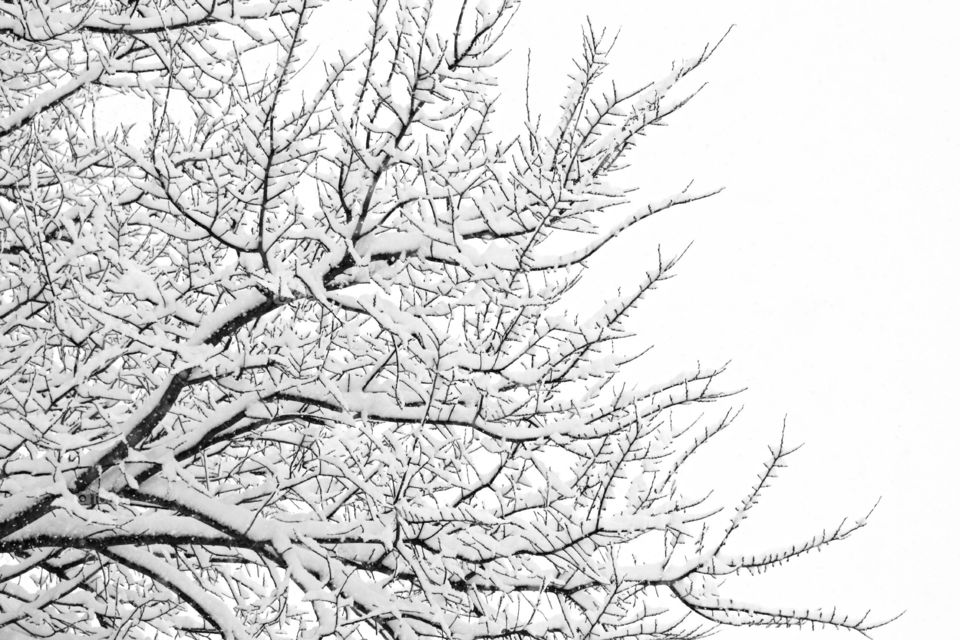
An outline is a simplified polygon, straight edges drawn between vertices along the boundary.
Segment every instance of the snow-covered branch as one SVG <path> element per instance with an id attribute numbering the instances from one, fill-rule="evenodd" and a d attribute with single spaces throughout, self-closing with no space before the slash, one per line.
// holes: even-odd
<path id="1" fill-rule="evenodd" d="M 597 255 L 657 214 L 675 213 L 718 192 L 669 186 L 654 203 L 637 202 L 623 171 L 643 133 L 689 103 L 688 80 L 715 48 L 672 65 L 662 79 L 627 93 L 602 83 L 613 40 L 589 24 L 560 106 L 508 131 L 495 130 L 501 39 L 519 5 L 515 0 L 462 1 L 446 16 L 437 2 L 370 1 L 369 29 L 338 56 L 313 52 L 328 7 L 311 1 L 51 1 L 0 5 L 0 637 L 369 638 L 606 638 L 701 638 L 712 625 L 873 627 L 867 618 L 742 603 L 720 595 L 722 575 L 760 573 L 850 536 L 863 522 L 845 523 L 792 547 L 733 554 L 727 548 L 792 450 L 779 443 L 739 505 L 691 491 L 685 482 L 694 459 L 734 423 L 721 367 L 692 365 L 655 380 L 638 379 L 631 313 L 671 277 L 680 257 L 650 256 L 614 299 L 598 301 L 580 280 Z"/>

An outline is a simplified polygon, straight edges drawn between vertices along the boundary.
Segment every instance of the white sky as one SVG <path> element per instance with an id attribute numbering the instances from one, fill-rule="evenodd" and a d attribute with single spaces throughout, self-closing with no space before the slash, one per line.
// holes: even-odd
<path id="1" fill-rule="evenodd" d="M 695 178 L 703 188 L 726 186 L 718 197 L 651 221 L 621 240 L 594 268 L 601 274 L 596 289 L 618 282 L 628 288 L 650 266 L 658 243 L 669 253 L 694 242 L 677 275 L 633 316 L 644 342 L 658 345 L 646 363 L 660 372 L 733 361 L 726 377 L 729 388 L 747 386 L 738 438 L 707 483 L 731 489 L 750 481 L 786 414 L 792 440 L 807 443 L 740 533 L 763 548 L 802 541 L 847 516 L 860 517 L 882 496 L 870 526 L 841 545 L 748 583 L 729 585 L 729 594 L 772 605 L 837 607 L 855 614 L 870 608 L 887 615 L 909 610 L 897 624 L 874 632 L 876 640 L 943 637 L 943 620 L 956 617 L 950 583 L 960 570 L 960 546 L 954 541 L 959 507 L 953 463 L 960 444 L 953 408 L 960 348 L 954 329 L 960 325 L 958 234 L 957 175 L 960 168 L 960 91 L 958 80 L 960 6 L 950 2 L 827 1 L 709 1 L 525 0 L 505 42 L 514 52 L 501 68 L 504 96 L 499 118 L 520 114 L 527 48 L 532 49 L 534 106 L 547 111 L 562 98 L 567 61 L 580 50 L 579 30 L 589 12 L 595 25 L 622 29 L 610 73 L 624 89 L 654 80 L 674 59 L 693 56 L 735 24 L 729 39 L 686 88 L 710 82 L 699 96 L 638 148 L 636 177 L 643 196 L 659 200 Z M 322 44 L 354 50 L 368 25 L 342 19 L 358 6 L 338 0 L 323 8 Z M 720 636 L 726 640 L 807 638 L 808 632 L 728 631 Z M 437 0 L 439 20 L 458 6 L 459 0 Z M 816 637 L 847 637 L 826 631 Z"/>
<path id="2" fill-rule="evenodd" d="M 957 173 L 960 168 L 960 91 L 958 81 L 960 7 L 951 2 L 827 1 L 779 2 L 770 1 L 525 0 L 505 42 L 514 52 L 500 68 L 504 97 L 498 118 L 505 124 L 520 114 L 527 48 L 532 49 L 534 106 L 547 112 L 562 98 L 568 60 L 580 50 L 579 31 L 589 13 L 595 25 L 622 30 L 609 75 L 624 89 L 657 79 L 675 58 L 691 57 L 736 24 L 728 40 L 686 86 L 710 85 L 663 129 L 653 132 L 635 153 L 640 196 L 659 200 L 695 178 L 702 188 L 726 186 L 722 195 L 638 227 L 594 265 L 596 292 L 616 282 L 629 288 L 652 264 L 658 243 L 670 254 L 695 241 L 676 276 L 633 315 L 644 344 L 656 343 L 647 369 L 666 372 L 733 361 L 726 378 L 730 388 L 747 386 L 739 430 L 706 484 L 730 490 L 749 482 L 786 415 L 792 440 L 807 443 L 740 533 L 750 552 L 804 540 L 848 516 L 860 517 L 882 496 L 869 527 L 841 545 L 748 583 L 729 584 L 729 594 L 770 605 L 838 607 L 855 615 L 869 608 L 886 615 L 908 609 L 899 623 L 872 633 L 877 640 L 943 637 L 943 620 L 955 617 L 950 581 L 960 572 L 960 546 L 954 541 L 960 506 L 953 463 L 960 444 L 954 410 L 960 346 L 954 329 L 960 325 L 960 252 L 952 250 L 958 237 Z M 323 44 L 354 50 L 368 25 L 343 20 L 349 1 L 335 0 L 324 8 Z M 727 640 L 808 638 L 810 633 L 730 630 L 719 636 Z M 436 0 L 439 22 L 459 5 L 459 0 Z M 815 637 L 847 637 L 827 630 Z"/>
<path id="3" fill-rule="evenodd" d="M 677 276 L 640 307 L 633 320 L 645 343 L 657 343 L 648 364 L 660 372 L 733 361 L 726 377 L 729 388 L 746 386 L 739 444 L 717 468 L 717 486 L 735 487 L 751 479 L 786 414 L 792 440 L 807 443 L 752 517 L 746 539 L 768 546 L 802 541 L 847 516 L 860 517 L 883 495 L 869 527 L 845 543 L 748 584 L 730 584 L 730 593 L 770 605 L 839 607 L 846 611 L 908 612 L 896 625 L 874 632 L 876 640 L 943 637 L 943 620 L 955 617 L 950 583 L 960 570 L 960 546 L 954 541 L 960 504 L 953 463 L 960 444 L 954 410 L 960 347 L 954 328 L 960 326 L 958 234 L 957 175 L 960 168 L 960 92 L 958 81 L 960 7 L 951 2 L 808 1 L 709 1 L 525 0 L 506 41 L 514 52 L 502 67 L 505 100 L 500 116 L 518 115 L 527 48 L 532 49 L 535 107 L 554 108 L 562 95 L 568 60 L 579 51 L 579 30 L 589 12 L 595 25 L 622 29 L 610 74 L 624 89 L 654 80 L 677 58 L 693 56 L 735 24 L 729 39 L 685 87 L 710 84 L 695 100 L 642 143 L 635 155 L 641 195 L 654 199 L 671 194 L 695 177 L 701 187 L 726 186 L 722 195 L 638 227 L 594 265 L 603 282 L 631 286 L 650 265 L 659 243 L 667 254 L 695 241 Z M 343 0 L 329 6 L 328 42 L 353 49 L 366 33 L 338 20 Z M 728 640 L 807 638 L 809 633 L 728 631 L 719 637 Z M 452 10 L 459 0 L 436 0 L 442 12 Z M 815 637 L 843 637 L 827 630 Z"/>
<path id="4" fill-rule="evenodd" d="M 955 331 L 960 326 L 957 187 L 960 128 L 958 9 L 952 2 L 689 2 L 525 0 L 508 40 L 515 52 L 507 69 L 523 70 L 527 46 L 532 50 L 535 95 L 547 109 L 560 99 L 566 62 L 579 48 L 579 27 L 589 11 L 595 24 L 622 28 L 611 74 L 624 88 L 653 79 L 676 58 L 691 56 L 735 23 L 733 34 L 695 80 L 710 82 L 704 92 L 639 148 L 637 177 L 651 198 L 668 194 L 694 177 L 701 186 L 727 186 L 721 196 L 638 229 L 595 267 L 629 286 L 633 274 L 649 267 L 639 249 L 678 249 L 695 241 L 676 278 L 656 293 L 634 318 L 646 341 L 657 343 L 658 364 L 732 363 L 727 380 L 731 387 L 748 386 L 741 428 L 753 437 L 752 449 L 727 460 L 732 477 L 762 460 L 762 439 L 774 437 L 785 414 L 793 438 L 807 443 L 758 511 L 753 530 L 769 545 L 806 537 L 836 524 L 841 515 L 860 516 L 883 495 L 870 527 L 839 546 L 763 578 L 759 589 L 743 585 L 741 593 L 768 604 L 833 605 L 855 613 L 865 606 L 888 613 L 909 609 L 902 621 L 874 633 L 876 639 L 943 637 L 943 620 L 955 617 L 950 584 L 960 568 L 956 531 L 958 483 L 953 465 L 960 440 L 954 410 L 960 347 Z M 732 631 L 719 636 L 726 639 L 809 637 L 800 634 Z"/>

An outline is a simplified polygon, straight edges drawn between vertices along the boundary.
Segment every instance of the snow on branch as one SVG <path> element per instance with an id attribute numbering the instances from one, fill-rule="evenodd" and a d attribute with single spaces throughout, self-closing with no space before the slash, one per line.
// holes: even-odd
<path id="1" fill-rule="evenodd" d="M 605 638 L 704 638 L 715 624 L 873 629 L 873 618 L 797 608 L 752 605 L 728 598 L 722 576 L 760 573 L 850 536 L 863 522 L 843 523 L 790 548 L 732 553 L 727 544 L 758 506 L 791 449 L 779 443 L 741 503 L 730 505 L 687 486 L 693 462 L 734 423 L 722 366 L 680 366 L 677 375 L 648 379 L 632 367 L 647 351 L 636 346 L 631 313 L 674 273 L 679 257 L 640 256 L 622 295 L 598 301 L 580 280 L 595 255 L 651 218 L 718 193 L 687 187 L 650 204 L 636 202 L 625 171 L 643 132 L 690 102 L 685 81 L 716 49 L 672 65 L 660 80 L 628 92 L 602 83 L 615 38 L 590 24 L 553 126 L 498 124 L 496 73 L 507 52 L 502 39 L 520 3 L 510 0 L 440 3 L 388 0 L 361 3 L 369 21 L 349 50 L 331 56 L 320 45 L 330 7 L 310 1 L 57 2 L 12 2 L 0 7 L 0 627 L 1 637 L 367 638 Z"/>

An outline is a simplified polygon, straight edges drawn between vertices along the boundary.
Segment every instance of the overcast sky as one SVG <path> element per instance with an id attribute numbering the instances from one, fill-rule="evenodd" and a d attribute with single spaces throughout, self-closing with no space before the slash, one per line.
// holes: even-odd
<path id="1" fill-rule="evenodd" d="M 960 167 L 959 10 L 954 2 L 770 1 L 525 0 L 505 42 L 514 51 L 502 66 L 504 100 L 499 118 L 520 116 L 527 48 L 531 50 L 534 108 L 548 110 L 561 100 L 569 59 L 579 51 L 579 31 L 589 13 L 595 26 L 621 30 L 609 75 L 623 88 L 642 85 L 668 70 L 673 60 L 694 55 L 736 25 L 713 59 L 685 82 L 684 90 L 709 85 L 664 128 L 652 132 L 635 153 L 638 203 L 670 195 L 693 179 L 703 188 L 726 187 L 720 195 L 648 223 L 624 237 L 592 267 L 602 275 L 592 292 L 617 282 L 629 288 L 654 262 L 658 244 L 669 254 L 694 241 L 675 278 L 644 302 L 632 319 L 642 341 L 657 345 L 643 366 L 660 373 L 733 361 L 726 375 L 729 388 L 746 386 L 740 432 L 705 485 L 734 488 L 760 469 L 766 443 L 777 437 L 785 415 L 792 441 L 807 443 L 738 534 L 749 550 L 802 541 L 848 516 L 861 517 L 882 496 L 869 527 L 841 545 L 751 582 L 729 584 L 728 594 L 776 606 L 833 606 L 855 614 L 871 607 L 884 616 L 908 609 L 902 620 L 873 634 L 877 640 L 944 637 L 943 619 L 955 618 L 951 580 L 960 572 L 956 522 L 960 513 L 955 465 L 960 441 L 955 413 L 960 347 L 955 328 L 960 327 L 957 186 Z M 331 3 L 325 39 L 354 50 L 367 25 L 353 28 L 335 17 L 345 1 Z M 809 637 L 808 633 L 728 631 L 719 637 L 729 640 Z M 455 0 L 436 0 L 443 11 L 457 6 Z"/>
<path id="2" fill-rule="evenodd" d="M 855 614 L 870 608 L 884 616 L 907 610 L 901 621 L 873 633 L 877 640 L 944 636 L 943 619 L 955 617 L 950 581 L 960 572 L 956 522 L 960 513 L 955 466 L 960 440 L 954 412 L 960 350 L 955 328 L 960 326 L 957 179 L 960 168 L 959 10 L 953 2 L 769 1 L 524 0 L 505 42 L 513 52 L 500 67 L 503 95 L 499 116 L 502 125 L 521 115 L 527 49 L 531 50 L 533 107 L 548 112 L 562 98 L 569 59 L 578 52 L 580 28 L 589 13 L 595 26 L 621 30 L 609 74 L 623 88 L 640 86 L 668 71 L 673 60 L 693 56 L 736 25 L 715 56 L 680 88 L 691 91 L 708 82 L 696 99 L 641 143 L 634 156 L 638 203 L 670 195 L 694 178 L 701 188 L 726 187 L 720 195 L 645 223 L 593 263 L 593 294 L 619 283 L 629 288 L 654 264 L 658 245 L 671 254 L 694 242 L 674 278 L 646 301 L 632 317 L 642 344 L 657 345 L 642 365 L 652 374 L 733 361 L 725 377 L 730 388 L 746 386 L 739 434 L 728 439 L 724 457 L 703 483 L 730 491 L 749 482 L 786 416 L 790 441 L 806 443 L 739 533 L 745 551 L 803 541 L 847 517 L 859 518 L 882 496 L 868 528 L 836 547 L 749 582 L 728 584 L 728 594 L 771 605 L 832 607 Z M 342 22 L 335 11 L 350 4 L 342 0 L 327 7 L 324 41 L 354 50 L 367 25 Z M 732 630 L 719 636 L 727 640 L 810 637 L 808 633 Z M 438 14 L 455 10 L 456 0 L 437 0 Z M 826 631 L 816 637 L 844 637 Z"/>
<path id="3" fill-rule="evenodd" d="M 732 361 L 725 376 L 730 388 L 749 387 L 733 404 L 744 403 L 741 435 L 705 483 L 734 487 L 760 469 L 766 443 L 777 437 L 785 416 L 791 441 L 806 443 L 743 529 L 744 541 L 771 547 L 804 540 L 848 516 L 859 518 L 882 496 L 868 528 L 838 546 L 751 582 L 729 583 L 729 594 L 768 605 L 837 607 L 855 614 L 872 607 L 881 616 L 908 610 L 901 620 L 872 634 L 878 640 L 952 637 L 942 621 L 956 618 L 952 582 L 960 574 L 958 457 L 960 438 L 955 410 L 960 368 L 960 274 L 958 185 L 960 181 L 960 5 L 954 2 L 838 0 L 770 1 L 524 0 L 505 43 L 514 51 L 502 67 L 504 95 L 501 117 L 519 113 L 527 48 L 531 51 L 534 107 L 547 110 L 561 99 L 569 59 L 579 51 L 579 31 L 589 14 L 595 26 L 621 31 L 609 74 L 623 89 L 655 80 L 677 59 L 693 56 L 736 25 L 715 56 L 680 88 L 689 91 L 708 83 L 692 102 L 644 140 L 635 153 L 638 204 L 672 194 L 693 179 L 703 188 L 726 187 L 721 194 L 635 228 L 592 265 L 602 275 L 594 292 L 618 282 L 628 287 L 655 263 L 657 245 L 672 254 L 694 241 L 673 279 L 642 304 L 632 318 L 641 340 L 657 346 L 640 370 L 666 372 Z M 723 640 L 809 637 L 805 634 L 729 630 Z M 343 31 L 341 38 L 356 45 L 364 32 Z M 455 0 L 436 0 L 449 10 Z M 819 638 L 846 636 L 826 631 Z"/>
<path id="4" fill-rule="evenodd" d="M 760 587 L 730 585 L 767 604 L 832 605 L 857 613 L 865 606 L 889 613 L 909 609 L 900 623 L 874 633 L 879 640 L 944 636 L 943 619 L 953 617 L 951 582 L 960 566 L 956 537 L 958 422 L 953 411 L 960 363 L 957 238 L 960 93 L 957 80 L 959 10 L 953 2 L 655 2 L 525 0 L 508 40 L 515 52 L 507 69 L 522 69 L 528 46 L 532 51 L 535 97 L 545 106 L 559 100 L 565 61 L 577 52 L 579 28 L 588 12 L 596 24 L 622 30 L 610 74 L 624 87 L 653 79 L 675 59 L 689 56 L 736 24 L 727 41 L 688 87 L 707 81 L 708 87 L 664 128 L 653 133 L 637 152 L 642 196 L 668 195 L 694 177 L 702 187 L 725 186 L 723 194 L 639 229 L 595 267 L 628 283 L 659 242 L 668 251 L 695 241 L 676 278 L 655 294 L 635 316 L 636 325 L 657 349 L 657 364 L 716 364 L 732 360 L 727 382 L 746 387 L 742 425 L 757 446 L 729 459 L 731 475 L 763 459 L 762 439 L 774 437 L 785 414 L 793 440 L 807 442 L 758 512 L 750 538 L 771 545 L 818 532 L 846 514 L 858 517 L 883 495 L 869 528 L 837 547 L 761 580 Z M 722 638 L 767 638 L 775 634 L 732 631 Z"/>

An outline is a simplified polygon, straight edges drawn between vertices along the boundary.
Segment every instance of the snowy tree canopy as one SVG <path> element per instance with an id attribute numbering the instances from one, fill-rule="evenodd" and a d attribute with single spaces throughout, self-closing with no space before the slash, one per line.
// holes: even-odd
<path id="1" fill-rule="evenodd" d="M 567 302 L 590 258 L 619 234 L 653 215 L 713 195 L 692 186 L 652 203 L 636 203 L 617 177 L 639 137 L 688 101 L 673 86 L 710 58 L 713 46 L 675 65 L 660 81 L 626 92 L 602 77 L 613 38 L 588 25 L 562 101 L 550 120 L 533 116 L 510 132 L 491 130 L 501 40 L 517 1 L 466 2 L 442 20 L 430 2 L 376 0 L 354 49 L 324 60 L 315 56 L 310 26 L 325 15 L 322 1 L 23 0 L 0 5 L 0 633 L 3 638 L 583 638 L 694 638 L 720 625 L 835 627 L 867 632 L 883 620 L 822 610 L 742 603 L 723 593 L 721 577 L 762 571 L 845 537 L 864 525 L 852 521 L 778 550 L 743 556 L 726 546 L 793 449 L 777 442 L 740 504 L 726 505 L 679 490 L 685 464 L 736 416 L 721 409 L 715 420 L 684 421 L 678 409 L 726 398 L 715 369 L 695 368 L 655 384 L 625 379 L 620 369 L 639 355 L 625 348 L 630 310 L 674 269 L 678 257 L 661 257 L 642 277 L 625 280 L 626 294 L 592 313 L 572 313 Z"/>

